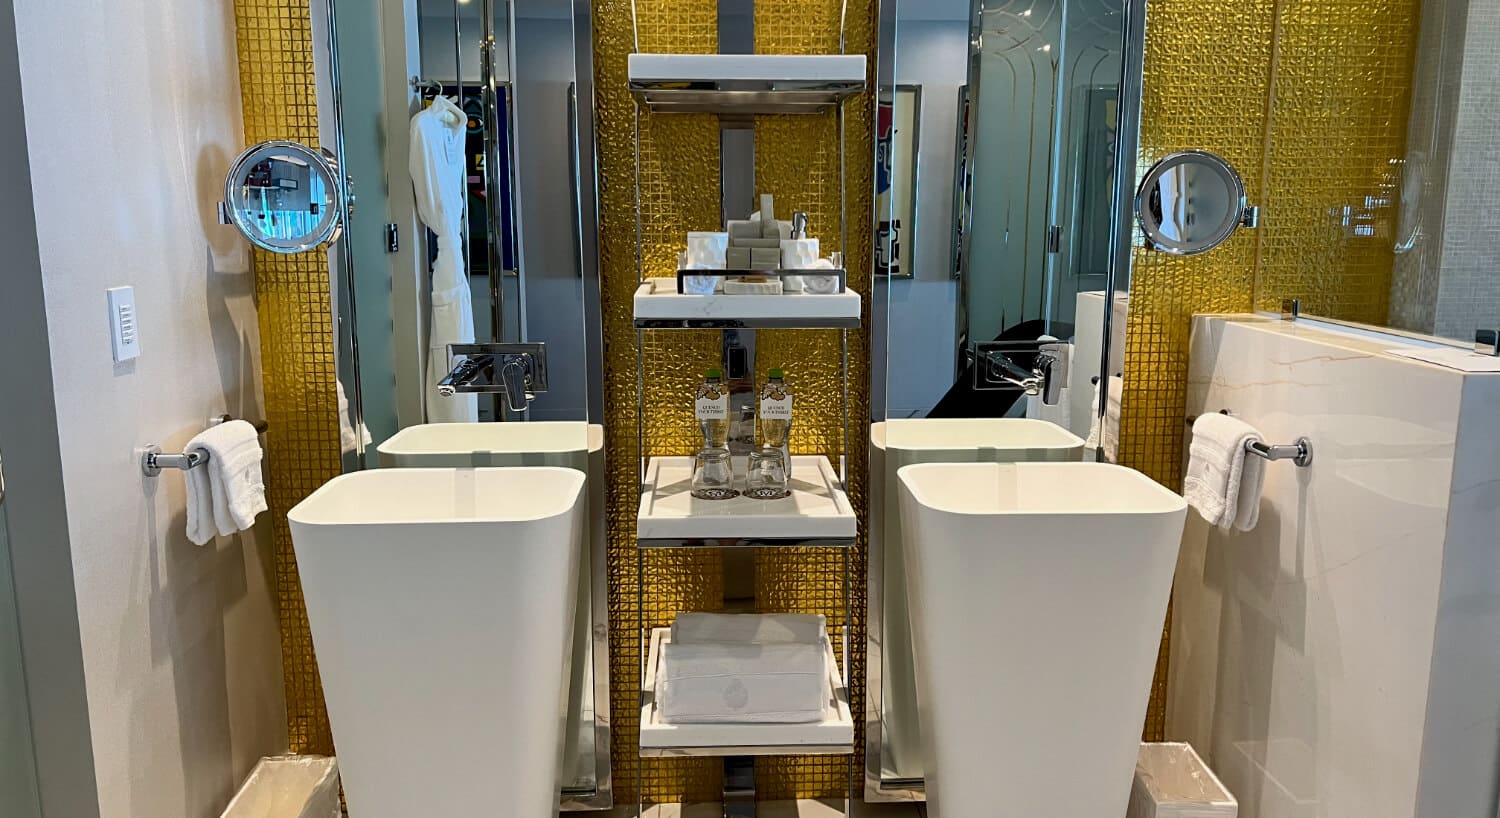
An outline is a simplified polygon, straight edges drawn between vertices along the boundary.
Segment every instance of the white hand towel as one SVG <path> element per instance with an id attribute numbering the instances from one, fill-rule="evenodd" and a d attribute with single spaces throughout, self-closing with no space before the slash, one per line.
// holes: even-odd
<path id="1" fill-rule="evenodd" d="M 672 626 L 672 643 L 677 645 L 715 643 L 768 644 L 779 643 L 821 644 L 826 637 L 826 624 L 824 615 L 798 614 L 740 614 L 684 613 L 676 617 Z"/>
<path id="2" fill-rule="evenodd" d="M 234 420 L 211 427 L 188 442 L 186 451 L 205 451 L 209 459 L 203 465 L 185 472 L 188 504 L 188 536 L 195 544 L 204 545 L 216 534 L 225 536 L 250 528 L 258 514 L 267 509 L 261 464 L 263 455 L 255 428 L 243 420 Z"/>
<path id="3" fill-rule="evenodd" d="M 1265 474 L 1265 461 L 1246 453 L 1247 442 L 1262 440 L 1259 432 L 1242 421 L 1223 413 L 1208 413 L 1199 417 L 1193 425 L 1188 472 L 1184 485 L 1184 497 L 1208 522 L 1226 531 L 1233 528 L 1248 532 L 1257 525 Z"/>
<path id="4" fill-rule="evenodd" d="M 1123 378 L 1119 376 L 1110 376 L 1108 383 L 1108 405 L 1105 414 L 1101 440 L 1100 407 L 1100 394 L 1102 390 L 1095 386 L 1091 407 L 1090 418 L 1091 426 L 1086 447 L 1092 449 L 1103 446 L 1107 462 L 1118 463 L 1119 439 L 1123 386 Z"/>
<path id="5" fill-rule="evenodd" d="M 764 644 L 675 644 L 665 642 L 656 693 L 659 718 L 670 723 L 801 723 L 821 721 L 824 716 L 828 684 L 824 645 L 794 643 Z"/>

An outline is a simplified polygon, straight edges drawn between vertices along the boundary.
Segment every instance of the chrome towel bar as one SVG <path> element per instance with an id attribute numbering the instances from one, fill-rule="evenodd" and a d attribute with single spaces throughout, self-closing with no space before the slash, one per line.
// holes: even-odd
<path id="1" fill-rule="evenodd" d="M 1304 436 L 1289 444 L 1272 445 L 1258 440 L 1247 441 L 1245 447 L 1246 453 L 1271 461 L 1291 460 L 1297 467 L 1307 467 L 1313 462 L 1313 445 L 1310 439 Z M 1190 416 L 1185 418 L 1185 423 L 1191 427 L 1198 417 Z M 1227 410 L 1220 410 L 1220 414 L 1232 414 Z"/>
<path id="2" fill-rule="evenodd" d="M 141 468 L 144 475 L 151 477 L 159 476 L 164 469 L 173 469 L 185 471 L 197 468 L 210 460 L 208 452 L 201 450 L 192 450 L 180 453 L 164 453 L 159 445 L 149 444 L 141 450 Z M 209 425 L 216 425 L 233 420 L 232 416 L 225 414 L 210 419 Z M 265 421 L 251 423 L 258 433 L 264 434 L 269 426 Z"/>

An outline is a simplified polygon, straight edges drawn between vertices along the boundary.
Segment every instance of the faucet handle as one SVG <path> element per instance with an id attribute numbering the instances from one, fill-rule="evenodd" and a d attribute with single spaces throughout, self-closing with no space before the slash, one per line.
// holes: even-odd
<path id="1" fill-rule="evenodd" d="M 1476 331 L 1474 349 L 1476 353 L 1491 356 L 1500 356 L 1500 329 L 1481 329 Z"/>
<path id="2" fill-rule="evenodd" d="M 1070 345 L 1062 342 L 1041 343 L 1035 367 L 1042 378 L 1042 391 L 1043 403 L 1047 405 L 1057 405 L 1061 397 L 1061 391 L 1066 385 L 1069 378 L 1070 360 Z"/>

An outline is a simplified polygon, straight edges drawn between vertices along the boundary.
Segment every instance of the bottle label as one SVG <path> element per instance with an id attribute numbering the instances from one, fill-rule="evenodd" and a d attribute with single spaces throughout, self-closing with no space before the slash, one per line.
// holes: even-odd
<path id="1" fill-rule="evenodd" d="M 729 416 L 729 400 L 727 394 L 722 394 L 716 398 L 710 397 L 698 398 L 695 402 L 695 414 L 697 420 L 704 421 L 727 420 Z"/>
<path id="2" fill-rule="evenodd" d="M 792 417 L 792 396 L 784 393 L 782 397 L 778 398 L 768 397 L 762 398 L 760 405 L 760 415 L 763 420 L 781 420 L 790 421 Z"/>

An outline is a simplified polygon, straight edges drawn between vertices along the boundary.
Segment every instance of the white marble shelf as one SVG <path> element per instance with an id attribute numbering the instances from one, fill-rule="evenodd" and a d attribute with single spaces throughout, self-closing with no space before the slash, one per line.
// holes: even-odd
<path id="1" fill-rule="evenodd" d="M 834 294 L 791 293 L 772 295 L 721 294 L 709 295 L 688 295 L 675 292 L 675 279 L 652 279 L 641 284 L 634 295 L 634 320 L 637 329 L 792 328 L 858 328 L 861 323 L 861 295 L 852 291 Z"/>
<path id="2" fill-rule="evenodd" d="M 792 456 L 791 496 L 771 501 L 740 496 L 725 500 L 703 500 L 691 496 L 692 457 L 659 457 L 650 459 L 638 513 L 637 534 L 640 547 L 722 547 L 853 546 L 857 532 L 857 517 L 830 461 L 824 456 Z M 737 462 L 737 490 L 744 490 L 744 465 Z"/>
<path id="3" fill-rule="evenodd" d="M 854 727 L 847 694 L 830 640 L 824 640 L 831 695 L 826 703 L 823 721 L 793 724 L 669 724 L 660 720 L 655 704 L 655 683 L 663 645 L 670 642 L 671 628 L 652 629 L 640 716 L 640 753 L 642 757 L 685 756 L 827 755 L 848 755 L 853 753 Z"/>

